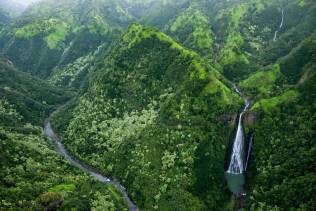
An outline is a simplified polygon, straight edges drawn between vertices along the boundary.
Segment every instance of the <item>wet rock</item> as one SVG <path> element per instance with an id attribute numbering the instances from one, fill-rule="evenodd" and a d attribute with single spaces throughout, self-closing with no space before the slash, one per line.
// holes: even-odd
<path id="1" fill-rule="evenodd" d="M 251 125 L 251 126 L 255 124 L 257 118 L 257 114 L 255 112 L 251 111 L 247 111 L 244 115 L 244 124 Z"/>

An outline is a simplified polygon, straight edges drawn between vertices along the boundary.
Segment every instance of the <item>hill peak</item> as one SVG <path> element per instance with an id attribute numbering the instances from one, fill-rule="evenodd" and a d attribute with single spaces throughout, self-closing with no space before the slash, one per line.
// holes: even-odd
<path id="1" fill-rule="evenodd" d="M 130 48 L 138 44 L 144 40 L 154 38 L 162 42 L 170 44 L 170 48 L 178 50 L 183 54 L 186 56 L 194 57 L 198 54 L 191 50 L 187 49 L 167 35 L 153 27 L 147 27 L 137 23 L 133 23 L 135 24 L 131 24 L 127 31 L 123 36 L 123 41 L 128 44 L 129 49 Z"/>

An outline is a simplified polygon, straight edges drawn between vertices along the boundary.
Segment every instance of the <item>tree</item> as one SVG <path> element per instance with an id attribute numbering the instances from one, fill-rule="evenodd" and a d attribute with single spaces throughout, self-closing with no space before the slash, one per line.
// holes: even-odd
<path id="1" fill-rule="evenodd" d="M 100 192 L 96 192 L 95 196 L 96 200 L 95 198 L 91 203 L 92 211 L 114 211 L 116 210 L 114 202 L 111 199 L 110 195 L 106 194 L 105 196 L 103 193 L 103 196 Z"/>

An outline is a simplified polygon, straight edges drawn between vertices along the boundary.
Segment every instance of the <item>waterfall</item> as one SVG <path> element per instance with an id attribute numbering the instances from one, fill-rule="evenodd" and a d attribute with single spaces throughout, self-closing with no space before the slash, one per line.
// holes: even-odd
<path id="1" fill-rule="evenodd" d="M 253 143 L 254 138 L 254 134 L 252 134 L 249 139 L 248 150 L 246 162 L 245 167 L 245 172 L 247 170 L 250 157 Z"/>
<path id="2" fill-rule="evenodd" d="M 232 152 L 229 165 L 227 172 L 227 173 L 236 174 L 241 174 L 243 173 L 245 169 L 244 164 L 244 135 L 242 122 L 244 113 L 248 108 L 250 104 L 248 100 L 244 97 L 245 105 L 245 106 L 243 110 L 239 115 L 238 120 L 238 125 L 235 137 L 234 139 Z M 237 87 L 236 86 L 234 87 L 236 92 L 241 95 L 241 93 Z"/>
<path id="3" fill-rule="evenodd" d="M 275 42 L 277 38 L 277 35 L 280 29 L 281 30 L 282 29 L 284 21 L 284 10 L 282 7 L 281 14 L 282 14 L 281 18 L 281 22 L 279 26 L 278 30 L 275 31 L 273 41 Z"/>

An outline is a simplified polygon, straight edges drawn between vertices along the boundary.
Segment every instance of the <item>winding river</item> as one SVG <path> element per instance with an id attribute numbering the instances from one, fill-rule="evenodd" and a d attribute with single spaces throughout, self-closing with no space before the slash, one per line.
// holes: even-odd
<path id="1" fill-rule="evenodd" d="M 44 132 L 48 139 L 51 140 L 54 144 L 56 151 L 60 154 L 74 166 L 89 174 L 97 180 L 103 183 L 113 185 L 123 196 L 128 206 L 129 211 L 139 211 L 139 210 L 129 197 L 126 190 L 120 183 L 118 180 L 106 177 L 99 173 L 91 167 L 89 165 L 82 163 L 84 162 L 79 161 L 70 155 L 67 151 L 64 146 L 60 141 L 60 139 L 57 135 L 52 128 L 51 123 L 50 116 L 45 122 L 44 128 Z"/>
<path id="2" fill-rule="evenodd" d="M 244 188 L 245 184 L 245 176 L 244 172 L 246 171 L 250 152 L 249 147 L 248 152 L 245 147 L 245 137 L 243 127 L 243 116 L 245 112 L 246 112 L 250 105 L 250 101 L 241 93 L 237 86 L 233 85 L 235 90 L 244 100 L 244 107 L 242 111 L 238 117 L 238 122 L 237 129 L 235 134 L 231 152 L 229 159 L 229 164 L 225 174 L 229 189 L 236 195 L 246 195 Z M 252 141 L 253 137 L 248 140 Z"/>

